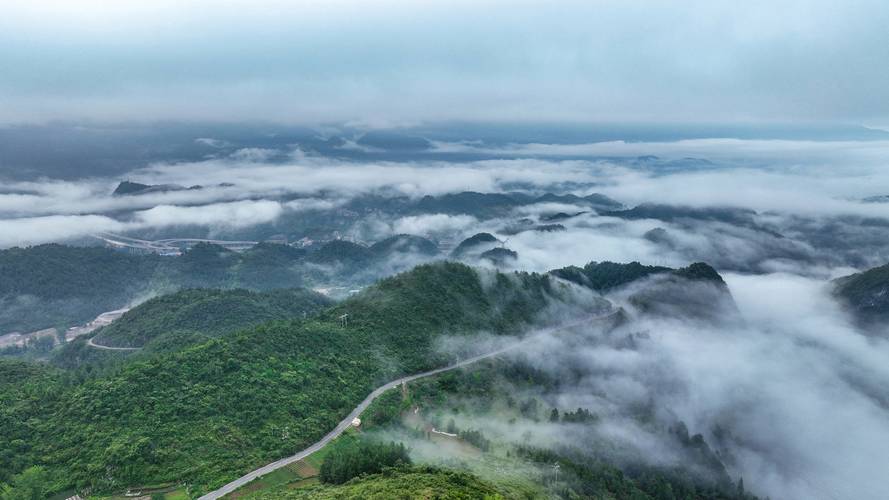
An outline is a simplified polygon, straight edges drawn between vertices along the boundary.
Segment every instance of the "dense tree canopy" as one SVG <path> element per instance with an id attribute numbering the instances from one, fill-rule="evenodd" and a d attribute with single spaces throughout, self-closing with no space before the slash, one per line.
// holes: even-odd
<path id="1" fill-rule="evenodd" d="M 361 475 L 381 472 L 384 468 L 411 464 L 411 460 L 403 443 L 389 443 L 377 442 L 366 439 L 351 441 L 342 444 L 336 443 L 327 455 L 320 469 L 320 480 L 325 483 L 336 484 L 341 484 Z"/>
<path id="2" fill-rule="evenodd" d="M 481 330 L 514 333 L 543 308 L 556 290 L 547 275 L 493 273 L 483 280 L 473 269 L 461 264 L 443 263 L 421 266 L 412 271 L 388 279 L 313 319 L 268 323 L 174 352 L 134 361 L 105 376 L 78 381 L 48 373 L 28 373 L 22 364 L 12 368 L 19 378 L 35 381 L 0 388 L 3 404 L 0 425 L 6 431 L 0 438 L 4 471 L 11 475 L 35 464 L 59 471 L 75 486 L 90 486 L 100 491 L 147 483 L 187 480 L 196 490 L 214 487 L 250 469 L 304 447 L 323 436 L 377 385 L 398 375 L 440 365 L 448 361 L 432 353 L 436 337 L 446 334 L 464 334 Z M 348 313 L 351 321 L 344 327 L 338 318 Z"/>
<path id="3" fill-rule="evenodd" d="M 152 299 L 129 311 L 116 321 L 98 332 L 96 340 L 103 345 L 129 347 L 139 347 L 165 333 L 182 330 L 205 333 L 210 336 L 220 336 L 245 327 L 273 320 L 296 318 L 314 314 L 322 308 L 330 306 L 332 302 L 323 295 L 303 289 L 285 289 L 266 292 L 253 292 L 241 289 L 229 290 L 190 289 Z"/>
<path id="4" fill-rule="evenodd" d="M 321 485 L 300 489 L 281 489 L 269 492 L 261 492 L 245 497 L 250 499 L 291 500 L 311 499 L 316 500 L 351 499 L 374 500 L 412 499 L 473 500 L 496 500 L 504 498 L 495 487 L 470 474 L 463 472 L 444 470 L 431 467 L 416 467 L 412 468 L 390 468 L 381 473 L 359 478 L 342 485 Z"/>

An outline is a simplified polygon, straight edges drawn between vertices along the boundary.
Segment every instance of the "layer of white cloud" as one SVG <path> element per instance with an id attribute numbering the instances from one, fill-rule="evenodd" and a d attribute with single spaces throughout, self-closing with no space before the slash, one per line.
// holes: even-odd
<path id="1" fill-rule="evenodd" d="M 214 159 L 190 163 L 158 164 L 131 173 L 130 179 L 151 184 L 202 185 L 206 188 L 112 197 L 115 180 L 7 182 L 0 193 L 0 222 L 5 228 L 2 247 L 64 240 L 100 231 L 152 229 L 184 224 L 235 229 L 273 221 L 300 211 L 333 209 L 362 194 L 418 197 L 464 191 L 499 192 L 521 187 L 560 192 L 566 186 L 577 195 L 602 192 L 630 206 L 642 203 L 666 203 L 697 207 L 726 206 L 757 210 L 756 222 L 787 237 L 717 222 L 699 223 L 693 228 L 654 220 L 630 222 L 587 215 L 563 221 L 567 232 L 506 234 L 508 220 L 475 222 L 472 218 L 427 214 L 399 219 L 365 219 L 355 232 L 368 242 L 399 232 L 451 239 L 483 230 L 494 233 L 520 253 L 516 266 L 539 271 L 594 260 L 631 261 L 677 265 L 704 259 L 722 268 L 740 270 L 784 270 L 820 276 L 837 274 L 836 269 L 875 265 L 888 257 L 879 240 L 847 222 L 831 241 L 846 239 L 853 245 L 849 249 L 826 248 L 813 236 L 834 217 L 849 216 L 889 219 L 889 204 L 860 202 L 863 196 L 889 194 L 889 172 L 882 161 L 889 151 L 885 142 L 731 141 L 623 144 L 628 156 L 655 154 L 667 162 L 692 153 L 714 155 L 719 161 L 703 168 L 683 169 L 663 168 L 657 164 L 636 165 L 634 160 L 589 161 L 528 158 L 456 162 L 357 163 L 299 155 L 284 163 L 265 163 L 253 157 Z M 512 215 L 518 218 L 560 211 L 572 213 L 586 210 L 582 205 L 546 203 L 524 207 Z M 651 242 L 644 233 L 659 227 L 669 231 L 670 247 Z M 54 232 L 52 222 L 69 215 L 84 216 L 84 224 L 69 224 Z"/>
<path id="2" fill-rule="evenodd" d="M 656 437 L 632 423 L 640 407 L 652 406 L 656 430 L 683 421 L 691 434 L 701 433 L 712 448 L 720 450 L 733 480 L 743 477 L 747 490 L 764 497 L 796 499 L 881 498 L 889 485 L 883 472 L 889 465 L 885 449 L 889 444 L 889 422 L 886 418 L 889 344 L 883 339 L 869 338 L 856 331 L 842 310 L 829 296 L 824 281 L 779 273 L 754 276 L 730 274 L 724 275 L 741 313 L 738 319 L 721 319 L 716 323 L 699 323 L 678 318 L 658 319 L 642 316 L 627 328 L 607 337 L 593 328 L 582 341 L 575 335 L 554 335 L 525 347 L 530 363 L 573 382 L 560 384 L 555 398 L 561 408 L 586 407 L 602 418 L 586 433 L 574 428 L 545 430 L 540 446 L 583 445 L 592 433 L 618 443 L 622 454 L 631 455 L 627 448 L 640 450 L 638 457 L 651 463 L 688 466 L 688 460 L 676 456 L 677 443 L 665 449 Z M 621 337 L 642 331 L 630 349 Z M 715 431 L 718 425 L 725 432 L 720 440 Z"/>
<path id="3" fill-rule="evenodd" d="M 105 215 L 54 215 L 8 219 L 0 219 L 0 247 L 24 246 L 63 241 L 86 237 L 103 232 L 119 232 L 166 228 L 178 226 L 198 226 L 229 229 L 240 228 L 273 221 L 286 210 L 279 202 L 266 200 L 256 201 L 240 201 L 187 207 L 166 205 L 162 205 L 133 213 L 132 220 L 120 221 Z"/>
<path id="4" fill-rule="evenodd" d="M 163 205 L 136 213 L 137 224 L 152 227 L 160 227 L 180 225 L 184 226 L 188 225 L 211 226 L 222 225 L 235 228 L 244 227 L 270 222 L 276 219 L 283 211 L 281 204 L 274 201 L 262 200 L 264 201 L 243 201 L 227 203 L 221 203 L 192 207 L 186 207 Z"/>

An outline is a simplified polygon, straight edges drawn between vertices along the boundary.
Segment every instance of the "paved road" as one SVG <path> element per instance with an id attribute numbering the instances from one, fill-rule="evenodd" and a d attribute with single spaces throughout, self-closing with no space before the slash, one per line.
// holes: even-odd
<path id="1" fill-rule="evenodd" d="M 155 240 L 146 240 L 124 236 L 106 232 L 94 234 L 94 237 L 100 239 L 113 246 L 118 247 L 132 248 L 154 252 L 169 252 L 171 253 L 180 251 L 179 244 L 189 245 L 196 243 L 207 243 L 214 244 L 235 249 L 245 249 L 256 245 L 259 242 L 253 241 L 219 240 L 195 238 L 179 238 Z"/>
<path id="2" fill-rule="evenodd" d="M 91 333 L 103 326 L 107 326 L 118 319 L 124 314 L 129 311 L 129 308 L 123 308 L 115 310 L 104 312 L 100 314 L 93 320 L 83 325 L 69 328 L 65 333 L 66 341 L 70 341 L 76 339 L 77 337 Z"/>
<path id="3" fill-rule="evenodd" d="M 135 351 L 141 349 L 137 347 L 116 347 L 106 346 L 94 343 L 94 338 L 90 338 L 87 342 L 88 346 L 96 348 L 105 350 L 124 351 Z"/>
<path id="4" fill-rule="evenodd" d="M 350 426 L 353 419 L 357 417 L 378 397 L 386 391 L 404 383 L 431 376 L 458 368 L 505 353 L 540 337 L 554 332 L 594 321 L 607 320 L 619 312 L 615 310 L 602 315 L 591 317 L 578 322 L 545 329 L 528 336 L 523 340 L 497 350 L 463 360 L 448 366 L 400 378 L 377 388 L 368 396 L 346 417 L 331 431 L 320 440 L 307 448 L 293 455 L 268 464 L 241 477 L 212 492 L 203 495 L 199 500 L 216 500 L 242 487 L 251 481 L 285 466 L 305 458 L 322 448 L 345 431 Z"/>

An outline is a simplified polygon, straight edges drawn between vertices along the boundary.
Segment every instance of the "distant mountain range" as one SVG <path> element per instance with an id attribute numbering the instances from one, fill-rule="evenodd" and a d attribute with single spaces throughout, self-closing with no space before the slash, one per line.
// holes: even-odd
<path id="1" fill-rule="evenodd" d="M 198 291 L 171 297 L 184 303 L 176 308 L 163 307 L 164 298 L 133 310 L 131 318 L 122 318 L 122 326 L 96 336 L 139 335 L 142 327 L 160 331 L 162 325 L 190 325 L 200 327 L 207 336 L 220 338 L 143 358 L 98 379 L 88 379 L 69 390 L 45 391 L 36 399 L 22 397 L 21 391 L 38 382 L 47 389 L 66 382 L 49 366 L 34 373 L 29 367 L 0 360 L 0 368 L 12 371 L 23 383 L 11 386 L 0 385 L 0 400 L 9 402 L 0 418 L 5 430 L 0 439 L 0 451 L 7 451 L 26 435 L 29 444 L 12 455 L 0 452 L 0 468 L 6 475 L 38 461 L 64 474 L 68 484 L 106 490 L 121 484 L 140 484 L 185 480 L 198 490 L 214 487 L 253 466 L 305 446 L 322 436 L 378 383 L 396 375 L 440 366 L 448 359 L 434 350 L 436 339 L 444 335 L 466 335 L 483 330 L 496 333 L 512 333 L 533 321 L 537 313 L 560 294 L 547 276 L 526 275 L 518 280 L 502 275 L 486 286 L 476 272 L 463 264 L 445 263 L 421 266 L 405 274 L 382 280 L 370 289 L 313 317 L 249 327 L 227 334 L 244 310 L 224 307 L 225 302 Z M 265 304 L 258 312 L 280 301 L 273 295 L 255 295 L 253 299 Z M 200 312 L 208 297 L 215 317 L 208 323 Z M 290 429 L 286 437 L 266 435 L 264 429 Z M 338 318 L 348 313 L 348 326 Z"/>
<path id="2" fill-rule="evenodd" d="M 266 292 L 189 290 L 154 298 L 124 314 L 117 322 L 96 331 L 92 340 L 102 344 L 142 347 L 143 351 L 121 354 L 91 348 L 81 339 L 57 351 L 51 365 L 39 367 L 0 359 L 0 371 L 19 383 L 0 385 L 0 401 L 8 402 L 0 416 L 0 470 L 9 475 L 40 462 L 60 485 L 107 491 L 127 485 L 186 481 L 194 494 L 211 489 L 250 469 L 308 445 L 324 434 L 376 385 L 401 374 L 413 373 L 444 365 L 452 359 L 437 348 L 440 339 L 484 332 L 513 335 L 536 323 L 542 312 L 556 304 L 573 304 L 577 314 L 600 314 L 612 307 L 604 298 L 579 300 L 568 282 L 616 296 L 633 286 L 632 304 L 643 314 L 658 312 L 659 303 L 669 307 L 688 299 L 697 307 L 711 307 L 730 295 L 717 271 L 703 263 L 676 270 L 637 264 L 592 263 L 544 274 L 477 270 L 459 263 L 439 262 L 384 279 L 335 306 L 313 292 L 297 290 Z M 258 258 L 279 264 L 304 255 L 286 247 L 263 245 L 253 253 L 233 254 L 205 245 L 185 254 L 182 267 L 170 268 L 194 279 L 215 280 L 246 279 L 243 268 Z M 80 256 L 79 267 L 89 262 L 86 256 L 119 258 L 122 266 L 143 261 L 97 249 L 66 249 L 52 246 L 36 250 L 54 255 Z M 397 236 L 359 252 L 364 258 L 409 247 L 432 250 L 425 241 Z M 328 244 L 330 255 L 340 256 L 348 246 Z M 695 284 L 701 284 L 708 297 L 693 300 Z M 189 274 L 187 265 L 198 264 L 202 274 Z M 43 389 L 24 397 L 36 385 Z M 282 267 L 270 266 L 269 272 L 280 272 Z M 124 266 L 117 272 L 130 277 Z"/>
<path id="3" fill-rule="evenodd" d="M 568 125 L 564 124 L 507 124 L 446 122 L 407 128 L 369 131 L 346 125 L 335 126 L 336 133 L 321 135 L 312 127 L 261 124 L 169 123 L 161 127 L 131 124 L 124 127 L 119 125 L 57 123 L 0 128 L 0 156 L 4 161 L 0 168 L 0 177 L 23 180 L 47 177 L 70 179 L 120 175 L 156 162 L 199 161 L 212 157 L 227 156 L 247 147 L 280 152 L 268 161 L 279 162 L 290 160 L 287 153 L 297 146 L 304 152 L 334 158 L 402 161 L 419 159 L 452 160 L 486 159 L 492 156 L 481 152 L 441 153 L 434 148 L 434 143 L 471 141 L 487 147 L 498 147 L 513 144 L 582 144 L 613 141 L 643 142 L 648 141 L 661 142 L 706 138 L 810 140 L 885 140 L 889 135 L 886 131 L 859 126 L 779 124 L 770 125 L 716 124 L 635 124 L 609 123 Z M 361 147 L 347 148 L 350 141 Z M 504 152 L 496 155 L 501 158 L 509 156 Z M 648 164 L 658 159 L 648 157 Z"/>

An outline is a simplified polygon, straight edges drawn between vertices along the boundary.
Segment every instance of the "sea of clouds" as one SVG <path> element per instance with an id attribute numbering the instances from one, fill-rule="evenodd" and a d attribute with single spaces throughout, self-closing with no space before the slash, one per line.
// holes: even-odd
<path id="1" fill-rule="evenodd" d="M 559 396 L 563 407 L 587 406 L 606 416 L 602 431 L 666 462 L 673 460 L 663 444 L 620 417 L 626 407 L 654 400 L 664 422 L 680 420 L 715 444 L 714 427 L 731 428 L 732 438 L 719 444 L 731 451 L 730 474 L 743 478 L 754 492 L 774 498 L 879 498 L 887 489 L 889 434 L 889 345 L 884 339 L 862 335 L 830 296 L 828 279 L 889 261 L 889 204 L 865 200 L 889 194 L 889 142 L 850 142 L 699 140 L 668 143 L 605 143 L 585 145 L 517 145 L 495 148 L 459 143 L 436 145 L 443 152 L 469 150 L 503 158 L 469 161 L 351 162 L 291 152 L 287 162 L 267 162 L 268 155 L 247 152 L 198 162 L 154 164 L 130 173 L 130 180 L 152 184 L 200 185 L 204 188 L 112 197 L 118 179 L 100 178 L 76 181 L 46 179 L 4 183 L 0 189 L 0 248 L 69 241 L 103 231 L 123 232 L 179 227 L 244 228 L 314 211 L 330 211 L 361 195 L 420 197 L 465 191 L 502 192 L 518 189 L 540 193 L 605 194 L 630 207 L 649 202 L 705 210 L 715 207 L 743 210 L 741 223 L 694 215 L 666 220 L 597 213 L 582 204 L 544 203 L 522 206 L 506 216 L 483 218 L 470 215 L 433 213 L 392 216 L 378 213 L 357 220 L 351 231 L 367 241 L 405 232 L 435 238 L 489 231 L 519 255 L 508 267 L 537 271 L 604 260 L 675 266 L 706 260 L 724 274 L 740 313 L 717 324 L 641 316 L 633 327 L 649 333 L 632 351 L 602 341 L 579 345 L 555 336 L 539 348 L 552 353 L 540 359 L 540 368 L 557 373 L 566 366 L 576 366 L 589 375 Z M 543 217 L 554 212 L 583 213 L 560 222 L 564 232 L 507 231 L 509 224 L 522 217 L 544 224 Z"/>

